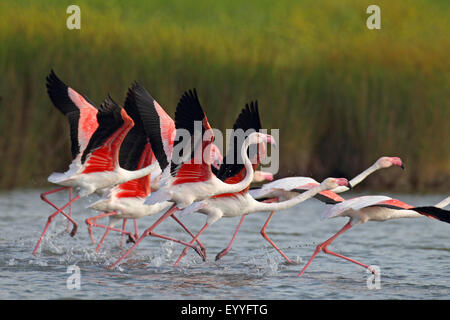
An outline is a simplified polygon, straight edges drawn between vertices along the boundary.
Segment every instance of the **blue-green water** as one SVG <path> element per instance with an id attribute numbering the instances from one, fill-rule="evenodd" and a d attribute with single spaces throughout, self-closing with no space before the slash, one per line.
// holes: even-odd
<path id="1" fill-rule="evenodd" d="M 367 284 L 368 274 L 364 268 L 330 255 L 319 254 L 304 275 L 298 279 L 297 274 L 313 252 L 316 245 L 330 237 L 346 223 L 346 217 L 321 222 L 319 215 L 326 206 L 312 199 L 288 211 L 276 213 L 267 230 L 269 235 L 297 265 L 285 265 L 283 259 L 261 236 L 259 232 L 269 213 L 257 213 L 247 217 L 230 253 L 218 262 L 214 261 L 215 255 L 227 245 L 238 223 L 238 219 L 225 218 L 212 225 L 200 238 L 207 248 L 208 257 L 205 263 L 192 249 L 178 267 L 172 267 L 183 247 L 160 239 L 146 238 L 116 271 L 107 269 L 123 252 L 120 246 L 120 236 L 113 233 L 109 235 L 102 250 L 98 254 L 90 241 L 84 220 L 95 213 L 84 208 L 95 198 L 76 202 L 73 215 L 80 226 L 78 233 L 73 239 L 66 231 L 66 220 L 58 216 L 35 258 L 31 253 L 52 209 L 39 198 L 40 190 L 19 190 L 0 194 L 0 299 L 245 299 L 450 299 L 450 260 L 449 225 L 428 218 L 395 220 L 381 223 L 370 222 L 350 230 L 338 238 L 330 248 L 334 251 L 368 264 L 380 266 L 380 288 L 369 290 Z M 394 195 L 399 199 L 414 205 L 431 205 L 443 199 L 446 195 Z M 156 228 L 161 233 L 189 241 L 190 237 L 171 219 Z M 180 218 L 195 234 L 205 223 L 205 215 L 193 214 Z M 80 289 L 67 289 L 68 267 L 74 265 L 80 268 Z M 151 225 L 158 216 L 142 218 L 138 224 L 140 231 Z M 99 240 L 104 231 L 94 228 L 95 239 Z"/>

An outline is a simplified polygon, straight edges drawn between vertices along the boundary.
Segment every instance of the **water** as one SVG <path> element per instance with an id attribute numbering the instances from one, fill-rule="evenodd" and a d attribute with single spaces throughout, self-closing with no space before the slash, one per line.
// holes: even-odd
<path id="1" fill-rule="evenodd" d="M 258 234 L 269 213 L 257 213 L 247 217 L 232 249 L 228 255 L 216 262 L 214 258 L 228 243 L 239 221 L 232 218 L 225 218 L 212 225 L 200 238 L 207 248 L 208 258 L 205 263 L 192 249 L 177 268 L 172 266 L 182 250 L 181 245 L 154 238 L 147 238 L 115 271 L 105 268 L 121 256 L 120 235 L 113 233 L 109 235 L 101 251 L 97 253 L 90 241 L 84 220 L 94 214 L 85 208 L 94 198 L 75 203 L 73 216 L 80 226 L 77 235 L 72 238 L 66 231 L 66 220 L 58 215 L 35 258 L 31 253 L 52 209 L 39 198 L 40 190 L 18 190 L 0 194 L 0 299 L 239 299 L 450 299 L 450 260 L 449 225 L 427 218 L 394 220 L 382 223 L 370 222 L 341 235 L 330 248 L 334 251 L 381 268 L 380 289 L 369 290 L 367 286 L 368 273 L 362 267 L 330 255 L 319 254 L 301 278 L 295 277 L 313 252 L 316 245 L 330 237 L 346 223 L 346 217 L 321 222 L 319 216 L 325 206 L 315 200 L 310 200 L 288 211 L 276 213 L 267 230 L 269 235 L 297 265 L 286 265 L 283 258 Z M 168 220 L 155 229 L 162 234 L 174 236 L 186 241 L 190 238 L 173 220 Z M 400 200 L 417 205 L 435 204 L 446 195 L 426 196 L 396 195 Z M 79 291 L 67 289 L 68 269 L 71 265 L 79 266 L 81 275 Z M 195 233 L 204 225 L 205 215 L 193 214 L 182 217 L 182 221 Z M 138 225 L 141 231 L 154 222 L 157 216 L 140 219 Z M 104 231 L 94 228 L 95 239 L 99 240 Z M 63 201 L 66 195 L 61 195 L 59 200 Z"/>

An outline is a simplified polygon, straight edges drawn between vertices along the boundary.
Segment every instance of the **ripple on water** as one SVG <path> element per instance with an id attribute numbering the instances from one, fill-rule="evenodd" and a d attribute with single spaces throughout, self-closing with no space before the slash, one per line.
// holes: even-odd
<path id="1" fill-rule="evenodd" d="M 67 223 L 58 216 L 44 240 L 36 258 L 31 253 L 51 211 L 50 207 L 39 200 L 39 191 L 25 191 L 0 194 L 0 210 L 4 216 L 0 223 L 0 270 L 0 299 L 7 299 L 264 299 L 450 299 L 449 260 L 448 225 L 427 219 L 406 219 L 382 223 L 367 223 L 341 235 L 332 246 L 334 251 L 381 268 L 381 290 L 369 290 L 366 283 L 368 275 L 363 268 L 333 256 L 320 253 L 300 279 L 297 274 L 313 252 L 317 244 L 328 238 L 345 224 L 345 219 L 318 220 L 323 206 L 314 201 L 309 201 L 305 210 L 295 210 L 274 216 L 267 230 L 269 237 L 297 264 L 287 265 L 282 257 L 258 234 L 268 214 L 248 215 L 230 253 L 218 261 L 214 261 L 215 255 L 227 245 L 239 220 L 223 219 L 210 227 L 200 238 L 207 248 L 208 259 L 205 263 L 192 249 L 178 267 L 172 267 L 183 246 L 154 238 L 145 239 L 139 246 L 118 268 L 111 270 L 107 268 L 121 256 L 130 245 L 120 248 L 120 235 L 111 233 L 100 251 L 96 253 L 83 221 L 93 213 L 85 209 L 88 203 L 83 200 L 73 206 L 73 217 L 79 224 L 78 234 L 72 238 L 66 231 Z M 67 269 L 71 265 L 79 265 L 81 273 L 81 291 L 67 290 Z M 190 237 L 171 221 L 158 226 L 159 233 L 177 237 L 184 241 L 190 241 Z M 195 234 L 203 224 L 205 216 L 195 214 L 181 218 Z M 422 205 L 428 202 L 428 197 L 409 196 L 408 201 Z M 141 231 L 155 221 L 154 217 L 139 220 L 138 225 Z M 103 230 L 93 230 L 97 240 L 101 237 Z M 429 198 L 431 203 L 440 196 Z"/>

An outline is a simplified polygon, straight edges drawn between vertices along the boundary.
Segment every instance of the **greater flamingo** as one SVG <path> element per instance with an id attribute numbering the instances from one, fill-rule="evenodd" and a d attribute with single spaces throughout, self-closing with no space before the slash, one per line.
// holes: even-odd
<path id="1" fill-rule="evenodd" d="M 163 175 L 162 179 L 164 183 L 157 192 L 151 194 L 146 201 L 147 204 L 152 204 L 163 201 L 173 201 L 179 209 L 185 208 L 193 202 L 218 194 L 238 192 L 244 189 L 250 184 L 253 179 L 253 171 L 252 164 L 246 153 L 249 143 L 240 151 L 243 153 L 244 165 L 247 170 L 247 174 L 241 182 L 234 184 L 229 184 L 225 183 L 212 174 L 211 167 L 211 159 L 207 156 L 209 152 L 205 152 L 205 150 L 210 150 L 210 146 L 214 139 L 214 135 L 198 99 L 196 91 L 187 91 L 181 98 L 178 104 L 175 116 L 176 130 L 183 129 L 190 133 L 190 142 L 194 143 L 192 139 L 198 137 L 202 140 L 200 146 L 196 145 L 196 147 L 190 155 L 182 155 L 190 157 L 187 159 L 182 159 L 181 164 L 179 159 L 174 160 L 173 155 L 169 168 L 166 153 L 160 153 L 164 159 L 159 161 L 160 156 L 155 152 L 157 158 L 163 171 Z M 247 142 L 258 143 L 264 142 L 275 143 L 270 135 L 259 134 L 254 136 L 255 137 Z M 185 143 L 182 139 L 177 139 L 174 144 L 174 149 L 178 144 Z M 196 127 L 195 122 L 202 124 L 200 128 Z M 195 158 L 200 154 L 198 164 Z M 149 138 L 153 146 L 152 137 Z M 157 137 L 159 140 L 160 136 L 158 133 Z"/>
<path id="2" fill-rule="evenodd" d="M 97 109 L 94 104 L 90 102 L 88 98 L 69 87 L 57 77 L 52 69 L 50 73 L 46 78 L 46 82 L 47 92 L 53 104 L 62 114 L 66 116 L 69 123 L 70 131 L 72 162 L 69 167 L 70 168 L 78 166 L 81 160 L 81 156 L 85 149 L 92 135 L 98 127 L 97 116 Z M 70 235 L 74 236 L 79 225 L 71 218 L 72 212 L 72 205 L 77 199 L 72 199 L 73 191 L 71 187 L 61 187 L 40 194 L 42 200 L 57 210 L 51 215 L 48 218 L 49 223 L 60 213 L 64 215 L 68 220 L 68 227 L 71 222 L 74 226 Z M 59 207 L 48 199 L 47 196 L 67 189 L 69 192 L 69 201 L 61 207 Z M 69 214 L 66 214 L 63 210 L 68 207 L 69 209 Z M 34 255 L 36 250 L 32 251 Z"/>
<path id="3" fill-rule="evenodd" d="M 445 222 L 450 223 L 450 212 L 441 208 L 449 204 L 450 196 L 434 206 L 415 207 L 399 200 L 384 196 L 363 196 L 343 201 L 330 207 L 322 213 L 322 219 L 326 219 L 338 217 L 349 217 L 348 223 L 332 237 L 317 246 L 313 254 L 301 271 L 298 276 L 302 275 L 311 263 L 314 258 L 322 251 L 327 254 L 330 254 L 357 264 L 375 273 L 375 270 L 369 266 L 340 254 L 330 251 L 328 247 L 338 236 L 351 228 L 369 221 L 378 221 L 380 222 L 400 218 L 414 218 L 426 216 Z"/>
<path id="4" fill-rule="evenodd" d="M 148 122 L 157 128 L 147 131 L 152 146 L 162 146 L 158 149 L 153 148 L 163 173 L 163 182 L 159 190 L 151 195 L 145 202 L 150 204 L 165 201 L 170 201 L 174 202 L 171 208 L 143 233 L 133 246 L 118 260 L 109 268 L 114 268 L 122 260 L 147 236 L 152 234 L 154 228 L 180 208 L 184 208 L 194 202 L 217 194 L 238 192 L 247 187 L 253 179 L 253 166 L 247 154 L 248 145 L 268 142 L 274 144 L 273 136 L 254 132 L 246 138 L 240 150 L 246 172 L 244 179 L 234 184 L 225 183 L 212 174 L 211 167 L 210 153 L 204 152 L 211 144 L 214 139 L 212 130 L 198 100 L 195 90 L 184 93 L 178 104 L 175 116 L 176 129 L 186 129 L 192 138 L 200 134 L 202 141 L 201 146 L 195 149 L 191 154 L 191 159 L 184 160 L 181 164 L 175 163 L 168 152 L 164 152 L 163 143 L 160 132 L 160 125 L 155 119 L 155 112 L 151 113 L 144 106 L 146 101 L 151 103 L 152 99 L 145 99 L 141 105 L 137 99 L 137 104 L 144 122 Z M 195 156 L 200 151 L 200 163 L 192 163 Z M 196 120 L 201 124 L 200 132 L 195 131 L 199 129 L 195 124 Z M 182 141 L 176 140 L 174 146 Z"/>
<path id="5" fill-rule="evenodd" d="M 287 200 L 292 198 L 319 184 L 317 181 L 309 177 L 287 177 L 265 184 L 259 188 L 249 190 L 250 195 L 255 199 L 267 202 L 271 202 Z M 371 174 L 380 169 L 387 168 L 394 166 L 398 166 L 405 169 L 403 162 L 399 157 L 380 157 L 375 163 L 348 182 L 353 188 Z M 336 204 L 345 200 L 336 193 L 341 193 L 349 190 L 349 187 L 341 186 L 333 190 L 325 190 L 315 195 L 315 198 L 327 204 Z M 262 228 L 260 232 L 264 239 L 268 241 L 286 260 L 289 264 L 294 264 L 268 236 L 266 232 L 267 227 L 275 212 L 271 212 Z M 243 215 L 236 229 L 230 242 L 225 249 L 219 252 L 216 256 L 217 261 L 229 252 L 246 215 Z"/>
<path id="6" fill-rule="evenodd" d="M 319 183 L 311 177 L 287 177 L 262 185 L 260 188 L 252 189 L 248 192 L 256 199 L 268 199 L 272 198 L 289 199 Z M 403 161 L 398 157 L 392 157 L 384 156 L 379 158 L 376 162 L 349 181 L 352 188 L 356 186 L 373 173 L 381 169 L 385 169 L 393 166 L 397 166 L 405 169 Z M 335 194 L 340 193 L 350 190 L 349 188 L 344 186 L 332 190 L 320 193 L 314 197 L 317 199 L 328 204 L 333 204 L 345 200 Z"/>
<path id="7" fill-rule="evenodd" d="M 80 161 L 73 161 L 69 168 L 69 170 L 63 173 L 54 173 L 49 176 L 48 181 L 66 187 L 77 188 L 79 194 L 68 203 L 70 203 L 90 194 L 96 192 L 102 193 L 112 186 L 147 175 L 158 167 L 157 162 L 151 165 L 136 171 L 131 171 L 121 168 L 118 162 L 120 145 L 127 134 L 134 124 L 133 120 L 129 117 L 125 110 L 118 105 L 108 96 L 97 111 L 97 119 L 98 127 L 92 135 L 82 154 L 76 157 L 80 157 Z M 32 254 L 35 254 L 53 218 L 67 206 L 67 204 L 58 210 L 56 214 L 50 216 L 38 242 Z M 71 235 L 75 235 L 77 225 L 75 225 Z"/>
<path id="8" fill-rule="evenodd" d="M 136 219 L 155 214 L 160 212 L 172 204 L 167 201 L 151 205 L 144 204 L 144 200 L 151 192 L 151 175 L 153 180 L 153 172 L 152 174 L 122 184 L 114 187 L 110 190 L 107 196 L 90 205 L 90 208 L 104 212 L 112 212 L 87 219 L 86 223 L 88 223 L 90 229 L 94 226 L 106 228 L 105 234 L 97 247 L 97 252 L 103 241 L 110 230 L 122 232 L 121 230 L 113 228 L 116 223 L 122 219 Z M 144 125 L 136 106 L 136 91 L 140 91 L 144 89 L 136 82 L 128 91 L 125 103 L 124 108 L 134 121 L 135 125 L 122 144 L 120 152 L 127 161 L 122 166 L 130 170 L 135 170 L 150 165 L 156 161 L 150 144 L 144 130 Z M 219 149 L 215 145 L 211 150 L 211 157 L 217 161 L 221 161 L 222 157 Z M 93 224 L 92 221 L 102 217 L 110 217 L 110 222 L 108 226 Z M 187 243 L 168 237 L 153 233 L 152 236 L 160 237 L 169 240 L 188 245 Z M 175 216 L 170 216 L 175 220 L 189 233 L 194 236 Z M 134 243 L 134 237 L 129 233 L 126 232 Z M 130 135 L 131 139 L 127 139 Z"/>
<path id="9" fill-rule="evenodd" d="M 344 178 L 327 178 L 322 183 L 295 197 L 285 201 L 274 203 L 266 203 L 257 201 L 246 192 L 235 193 L 231 196 L 210 198 L 193 204 L 183 210 L 181 214 L 186 214 L 194 212 L 202 213 L 207 215 L 207 219 L 205 224 L 192 241 L 195 241 L 205 230 L 209 226 L 223 217 L 235 217 L 257 212 L 279 211 L 288 209 L 312 197 L 319 192 L 336 188 L 340 186 L 348 186 L 348 181 Z M 175 263 L 176 266 L 187 253 L 188 249 L 187 246 Z"/>
<path id="10" fill-rule="evenodd" d="M 119 153 L 120 147 L 126 135 L 134 125 L 134 122 L 124 109 L 117 104 L 108 96 L 100 107 L 97 116 L 99 126 L 92 136 L 81 158 L 81 164 L 77 167 L 70 170 L 64 173 L 54 173 L 47 179 L 51 182 L 62 185 L 77 188 L 80 198 L 99 191 L 107 191 L 109 187 L 148 175 L 157 168 L 158 164 L 154 163 L 144 168 L 138 170 L 132 171 L 121 168 L 119 162 Z"/>

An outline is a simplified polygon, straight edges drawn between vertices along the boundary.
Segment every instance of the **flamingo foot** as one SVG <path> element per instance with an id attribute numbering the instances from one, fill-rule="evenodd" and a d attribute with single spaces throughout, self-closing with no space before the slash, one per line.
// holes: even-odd
<path id="1" fill-rule="evenodd" d="M 218 253 L 215 258 L 215 261 L 217 261 L 227 254 L 228 252 L 228 250 L 224 249 Z"/>
<path id="2" fill-rule="evenodd" d="M 128 238 L 126 242 L 127 244 L 130 243 L 136 243 L 136 238 L 137 238 L 139 237 L 134 237 L 130 234 L 129 233 Z"/>
<path id="3" fill-rule="evenodd" d="M 71 232 L 70 231 L 70 236 L 73 237 L 76 235 L 78 227 L 78 225 L 74 225 Z"/>
<path id="4" fill-rule="evenodd" d="M 367 268 L 372 274 L 377 275 L 376 271 L 372 266 L 368 266 Z"/>
<path id="5" fill-rule="evenodd" d="M 204 248 L 200 248 L 196 246 L 195 248 L 194 246 L 194 249 L 200 257 L 202 257 L 203 262 L 207 261 L 206 260 L 206 250 Z"/>

